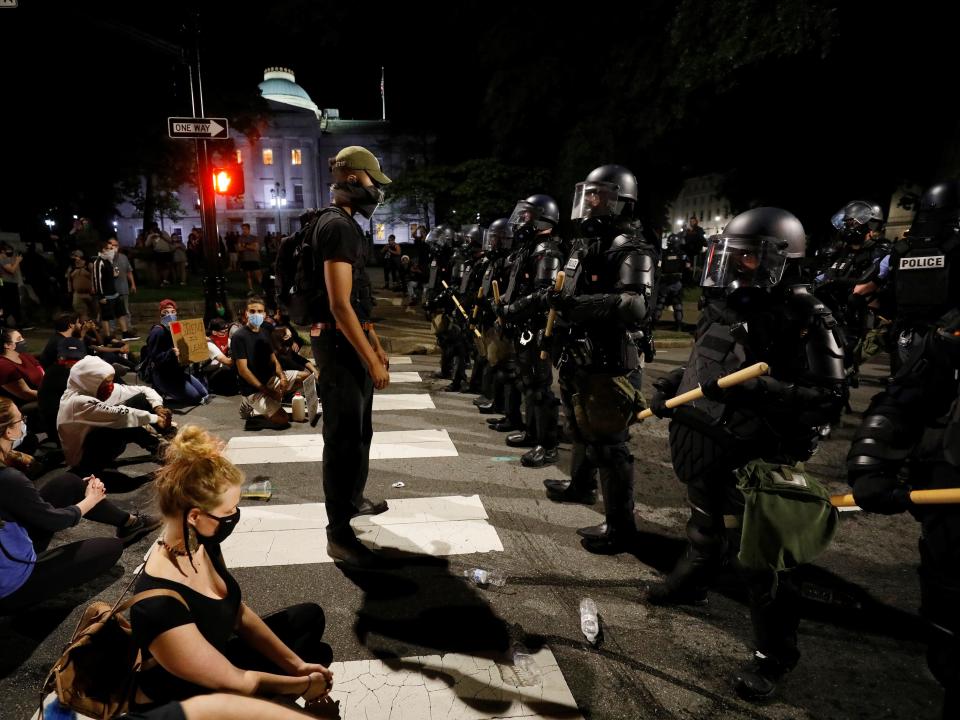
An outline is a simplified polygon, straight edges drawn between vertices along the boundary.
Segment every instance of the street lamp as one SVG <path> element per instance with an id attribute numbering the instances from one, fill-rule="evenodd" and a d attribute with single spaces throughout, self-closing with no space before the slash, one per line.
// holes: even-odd
<path id="1" fill-rule="evenodd" d="M 274 188 L 271 188 L 271 196 L 274 204 L 277 210 L 277 231 L 278 235 L 282 234 L 281 225 L 281 215 L 280 210 L 281 206 L 286 206 L 285 186 L 284 188 L 280 182 L 276 182 Z"/>

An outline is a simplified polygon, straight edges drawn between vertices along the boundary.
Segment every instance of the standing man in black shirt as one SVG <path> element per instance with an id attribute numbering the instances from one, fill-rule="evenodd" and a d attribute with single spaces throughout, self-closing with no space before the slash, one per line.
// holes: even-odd
<path id="1" fill-rule="evenodd" d="M 297 381 L 297 372 L 283 370 L 273 350 L 269 330 L 261 330 L 265 315 L 264 301 L 258 297 L 250 297 L 247 302 L 247 323 L 236 332 L 230 340 L 230 355 L 235 360 L 242 399 L 240 409 L 241 417 L 245 419 L 245 430 L 282 429 L 290 428 L 289 418 L 282 406 L 282 397 Z"/>
<path id="2" fill-rule="evenodd" d="M 318 392 L 323 408 L 323 483 L 328 519 L 328 554 L 337 562 L 357 567 L 376 566 L 378 557 L 358 541 L 349 523 L 352 517 L 363 514 L 375 515 L 388 510 L 386 501 L 374 502 L 364 497 L 372 435 L 372 398 L 374 388 L 381 390 L 389 386 L 389 362 L 370 320 L 372 304 L 365 268 L 368 243 L 355 219 L 356 212 L 369 219 L 383 199 L 382 187 L 392 181 L 383 173 L 375 156 L 364 147 L 350 146 L 329 160 L 333 181 L 333 205 L 320 213 L 314 238 L 314 266 L 317 277 L 317 292 L 311 303 L 311 342 L 319 375 Z"/>

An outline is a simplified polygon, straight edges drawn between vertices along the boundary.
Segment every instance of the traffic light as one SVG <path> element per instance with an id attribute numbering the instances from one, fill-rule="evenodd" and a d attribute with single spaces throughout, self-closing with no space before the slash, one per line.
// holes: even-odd
<path id="1" fill-rule="evenodd" d="M 235 164 L 213 167 L 213 187 L 216 194 L 236 197 L 244 194 L 244 179 L 242 166 Z"/>

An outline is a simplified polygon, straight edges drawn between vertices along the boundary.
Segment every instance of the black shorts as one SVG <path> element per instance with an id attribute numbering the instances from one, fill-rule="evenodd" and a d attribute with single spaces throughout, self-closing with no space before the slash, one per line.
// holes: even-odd
<path id="1" fill-rule="evenodd" d="M 114 320 L 125 315 L 125 309 L 121 298 L 117 297 L 112 299 L 107 299 L 105 303 L 99 303 L 100 317 L 101 321 L 107 321 Z"/>
<path id="2" fill-rule="evenodd" d="M 241 261 L 240 264 L 241 269 L 248 271 L 256 271 L 262 269 L 259 261 L 253 260 L 255 261 Z"/>

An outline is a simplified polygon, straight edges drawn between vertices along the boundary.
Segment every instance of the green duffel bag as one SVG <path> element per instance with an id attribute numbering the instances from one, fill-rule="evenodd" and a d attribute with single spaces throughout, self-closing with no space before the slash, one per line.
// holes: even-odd
<path id="1" fill-rule="evenodd" d="M 743 516 L 739 562 L 747 568 L 758 570 L 788 570 L 813 561 L 828 547 L 836 531 L 840 515 L 830 502 L 830 495 L 822 485 L 803 470 L 802 465 L 791 467 L 771 464 L 758 460 L 753 461 L 736 471 L 738 486 L 744 497 L 745 504 Z"/>

